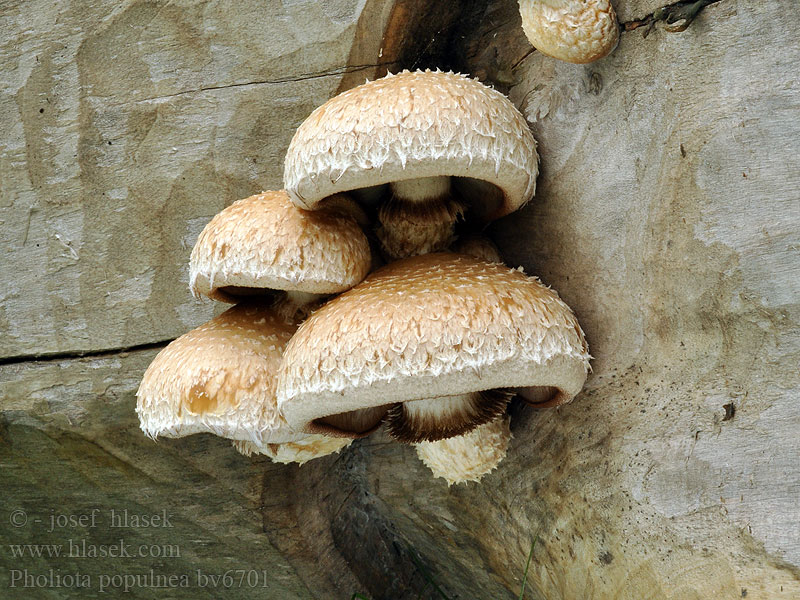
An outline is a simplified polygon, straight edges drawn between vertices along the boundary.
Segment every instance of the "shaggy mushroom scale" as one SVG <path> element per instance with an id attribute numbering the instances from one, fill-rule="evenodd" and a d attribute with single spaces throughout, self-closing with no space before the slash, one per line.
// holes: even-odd
<path id="1" fill-rule="evenodd" d="M 422 442 L 415 445 L 417 455 L 436 477 L 444 478 L 449 485 L 471 481 L 477 482 L 485 475 L 494 470 L 506 455 L 512 435 L 510 431 L 510 417 L 501 416 L 488 423 L 479 426 L 466 434 L 434 442 Z"/>
<path id="2" fill-rule="evenodd" d="M 201 432 L 210 432 L 227 438 L 277 443 L 303 438 L 288 429 L 278 412 L 275 394 L 276 376 L 284 350 L 297 326 L 288 323 L 268 306 L 252 302 L 233 307 L 210 321 L 176 339 L 160 352 L 148 367 L 137 392 L 137 411 L 142 431 L 150 437 L 180 437 Z"/>

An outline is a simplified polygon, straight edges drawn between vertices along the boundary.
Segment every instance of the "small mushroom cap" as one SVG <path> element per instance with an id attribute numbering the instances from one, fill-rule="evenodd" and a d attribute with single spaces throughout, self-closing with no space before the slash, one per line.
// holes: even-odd
<path id="1" fill-rule="evenodd" d="M 291 427 L 307 431 L 316 419 L 344 412 L 393 403 L 507 387 L 552 386 L 558 403 L 569 401 L 580 391 L 587 376 L 589 356 L 582 330 L 570 308 L 549 288 L 518 270 L 458 254 L 442 253 L 418 256 L 394 262 L 374 272 L 359 285 L 327 303 L 304 322 L 288 346 L 279 376 L 278 393 L 280 408 Z"/>
<path id="2" fill-rule="evenodd" d="M 535 141 L 523 116 L 503 94 L 463 75 L 439 72 L 403 71 L 349 90 L 333 98 L 315 110 L 297 130 L 290 144 L 285 161 L 284 182 L 290 197 L 297 206 L 312 209 L 323 199 L 333 194 L 408 179 L 441 176 L 470 178 L 453 182 L 455 191 L 470 203 L 474 212 L 484 219 L 494 219 L 514 211 L 534 195 L 538 158 Z"/>
<path id="3" fill-rule="evenodd" d="M 332 197 L 326 210 L 312 212 L 299 209 L 292 204 L 285 191 L 268 191 L 236 202 L 217 214 L 202 231 L 191 254 L 190 265 L 190 286 L 194 293 L 205 295 L 220 301 L 235 303 L 240 295 L 253 288 L 277 290 L 288 290 L 318 294 L 330 294 L 348 289 L 363 279 L 369 271 L 371 256 L 368 240 L 356 222 L 363 213 L 353 201 L 343 196 Z"/>
<path id="4" fill-rule="evenodd" d="M 510 431 L 510 417 L 502 416 L 463 435 L 435 442 L 423 442 L 415 445 L 418 456 L 426 466 L 430 468 L 434 476 L 445 478 L 449 485 L 470 481 L 479 481 L 482 477 L 496 468 L 506 455 L 512 435 Z"/>
<path id="5" fill-rule="evenodd" d="M 248 457 L 254 454 L 263 454 L 268 456 L 275 462 L 284 464 L 297 463 L 301 465 L 311 460 L 329 455 L 333 453 L 337 453 L 342 449 L 350 445 L 353 439 L 343 438 L 334 438 L 322 435 L 310 435 L 294 442 L 259 444 L 249 441 L 237 440 L 233 441 L 234 447 L 241 453 Z"/>
<path id="6" fill-rule="evenodd" d="M 597 60 L 609 54 L 617 45 L 619 38 L 619 27 L 616 14 L 610 0 L 519 0 L 520 13 L 522 18 L 522 27 L 527 38 L 537 50 L 551 57 L 568 62 L 582 64 Z"/>
<path id="7" fill-rule="evenodd" d="M 160 352 L 146 370 L 137 393 L 137 410 L 142 430 L 149 436 L 180 437 L 201 432 L 209 432 L 232 439 L 245 439 L 260 442 L 285 442 L 305 437 L 289 431 L 278 412 L 275 394 L 276 378 L 284 349 L 296 328 L 268 308 L 252 303 L 235 306 L 203 325 L 176 339 Z"/>

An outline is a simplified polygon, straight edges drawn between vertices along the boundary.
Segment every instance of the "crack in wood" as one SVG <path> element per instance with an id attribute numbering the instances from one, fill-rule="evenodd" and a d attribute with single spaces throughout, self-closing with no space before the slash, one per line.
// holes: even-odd
<path id="1" fill-rule="evenodd" d="M 133 352 L 152 350 L 162 348 L 177 338 L 168 338 L 163 340 L 121 347 L 97 350 L 81 351 L 77 351 L 71 350 L 47 353 L 20 355 L 0 358 L 0 367 L 9 365 L 13 365 L 26 363 L 49 362 L 54 362 L 64 360 L 102 358 L 106 358 L 118 355 L 122 355 Z"/>
<path id="2" fill-rule="evenodd" d="M 216 86 L 210 86 L 176 92 L 175 93 L 149 97 L 128 102 L 114 103 L 109 106 L 124 106 L 124 105 L 158 101 L 189 95 L 212 91 L 217 91 L 229 89 L 252 87 L 262 85 L 281 85 L 287 83 L 297 82 L 349 74 L 374 68 L 389 67 L 398 64 L 394 61 L 371 64 L 367 64 L 344 66 L 329 70 L 312 73 L 307 73 L 292 77 L 287 77 L 268 80 L 241 82 Z M 95 96 L 87 96 L 87 98 L 99 98 Z"/>

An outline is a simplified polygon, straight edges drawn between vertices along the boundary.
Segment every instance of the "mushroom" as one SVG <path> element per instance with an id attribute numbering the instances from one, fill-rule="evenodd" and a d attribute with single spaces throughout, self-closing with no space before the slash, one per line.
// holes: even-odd
<path id="1" fill-rule="evenodd" d="M 495 469 L 506 455 L 509 443 L 512 437 L 509 425 L 511 419 L 507 416 L 501 416 L 463 435 L 434 442 L 422 442 L 415 445 L 417 454 L 424 464 L 431 469 L 435 477 L 443 477 L 449 485 L 470 481 L 478 481 L 485 475 Z"/>
<path id="2" fill-rule="evenodd" d="M 508 400 L 514 393 L 555 403 L 569 402 L 581 389 L 587 375 L 589 355 L 581 328 L 570 309 L 549 288 L 518 270 L 459 254 L 437 253 L 400 260 L 377 270 L 361 283 L 323 306 L 303 323 L 287 347 L 278 382 L 279 407 L 292 428 L 309 433 L 325 433 L 329 428 L 326 420 L 333 416 L 393 402 L 388 415 L 389 432 L 404 442 L 433 441 L 462 434 L 503 414 Z"/>
<path id="3" fill-rule="evenodd" d="M 284 182 L 290 198 L 299 208 L 316 209 L 321 201 L 336 193 L 350 191 L 372 208 L 378 202 L 376 232 L 387 256 L 393 259 L 442 250 L 453 242 L 456 221 L 464 216 L 482 221 L 496 219 L 517 209 L 534 195 L 538 157 L 534 139 L 523 116 L 504 95 L 464 75 L 427 71 L 403 71 L 352 89 L 333 98 L 314 111 L 297 130 L 289 146 L 285 162 Z"/>
<path id="4" fill-rule="evenodd" d="M 139 389 L 137 409 L 143 431 L 149 435 L 181 436 L 203 431 L 258 444 L 296 442 L 309 436 L 289 430 L 279 413 L 274 393 L 275 378 L 283 349 L 311 303 L 323 295 L 345 290 L 364 278 L 372 260 L 368 242 L 357 222 L 364 214 L 353 201 L 341 195 L 330 198 L 323 209 L 313 213 L 296 208 L 282 192 L 267 192 L 241 200 L 218 213 L 203 230 L 192 252 L 190 264 L 190 285 L 194 293 L 227 302 L 244 302 L 176 340 L 161 352 L 146 371 Z M 315 448 L 326 453 L 342 448 L 346 441 L 306 440 L 305 457 Z M 376 428 L 382 414 L 370 426 Z"/>
<path id="5" fill-rule="evenodd" d="M 320 435 L 299 434 L 289 429 L 278 411 L 275 390 L 277 371 L 285 347 L 296 328 L 263 302 L 249 301 L 231 308 L 209 322 L 176 339 L 158 354 L 146 371 L 137 392 L 137 409 L 141 428 L 148 437 L 181 437 L 205 431 L 234 440 L 236 448 L 255 449 L 268 448 L 264 452 L 278 462 L 303 462 L 338 451 L 351 442 Z"/>
<path id="6" fill-rule="evenodd" d="M 298 310 L 310 305 L 323 296 L 346 290 L 362 280 L 369 271 L 371 260 L 369 244 L 357 222 L 366 218 L 355 202 L 341 194 L 330 198 L 319 211 L 312 212 L 299 209 L 292 204 L 285 191 L 268 191 L 236 202 L 219 213 L 203 229 L 192 251 L 190 261 L 190 286 L 195 295 L 204 295 L 216 300 L 232 303 L 256 295 L 278 295 L 277 309 L 291 319 Z"/>
<path id="7" fill-rule="evenodd" d="M 619 27 L 616 14 L 610 0 L 518 0 L 524 33 L 532 45 L 539 51 L 554 58 L 572 63 L 584 64 L 603 58 L 615 48 L 619 39 Z"/>
<path id="8" fill-rule="evenodd" d="M 511 437 L 509 426 L 510 418 L 502 413 L 493 420 L 459 436 L 431 442 L 420 442 L 414 445 L 417 455 L 431 470 L 435 477 L 444 477 L 449 484 L 470 481 L 478 481 L 486 474 L 495 469 L 505 456 Z M 451 246 L 451 251 L 458 253 L 465 254 L 487 262 L 503 263 L 498 247 L 488 237 L 478 234 L 472 234 L 461 238 Z"/>
<path id="9" fill-rule="evenodd" d="M 231 308 L 210 321 L 176 339 L 160 352 L 146 370 L 137 392 L 137 409 L 141 428 L 148 437 L 180 437 L 200 432 L 211 432 L 226 438 L 279 443 L 302 438 L 289 430 L 277 410 L 275 394 L 276 376 L 284 349 L 296 328 L 263 303 L 248 302 Z"/>
<path id="10" fill-rule="evenodd" d="M 326 198 L 317 211 L 299 209 L 290 202 L 285 191 L 268 191 L 236 202 L 216 215 L 202 231 L 192 251 L 190 262 L 190 286 L 194 293 L 229 302 L 258 295 L 276 297 L 272 308 L 296 326 L 325 295 L 346 290 L 362 280 L 369 271 L 372 261 L 369 243 L 359 225 L 367 220 L 363 210 L 345 194 L 336 194 Z M 386 412 L 385 408 L 375 408 L 331 419 L 331 432 L 345 429 L 355 437 L 367 434 L 376 428 Z"/>

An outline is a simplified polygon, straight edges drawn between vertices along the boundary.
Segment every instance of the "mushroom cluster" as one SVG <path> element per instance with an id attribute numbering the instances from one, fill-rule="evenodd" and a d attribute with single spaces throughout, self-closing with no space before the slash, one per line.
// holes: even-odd
<path id="1" fill-rule="evenodd" d="M 534 194 L 538 160 L 536 144 L 524 118 L 504 95 L 466 76 L 451 73 L 404 71 L 352 89 L 319 106 L 299 127 L 286 152 L 283 192 L 267 192 L 236 202 L 217 215 L 203 230 L 191 255 L 190 276 L 193 293 L 236 305 L 210 322 L 170 343 L 149 366 L 138 392 L 137 411 L 145 434 L 175 436 L 207 431 L 232 439 L 239 452 L 265 454 L 280 462 L 302 462 L 334 452 L 383 425 L 395 440 L 415 445 L 421 460 L 449 483 L 479 479 L 503 460 L 511 437 L 506 407 L 514 395 L 539 407 L 569 402 L 583 387 L 590 358 L 582 330 L 570 308 L 537 279 L 504 265 L 494 245 L 478 233 L 488 222 L 522 207 Z"/>

